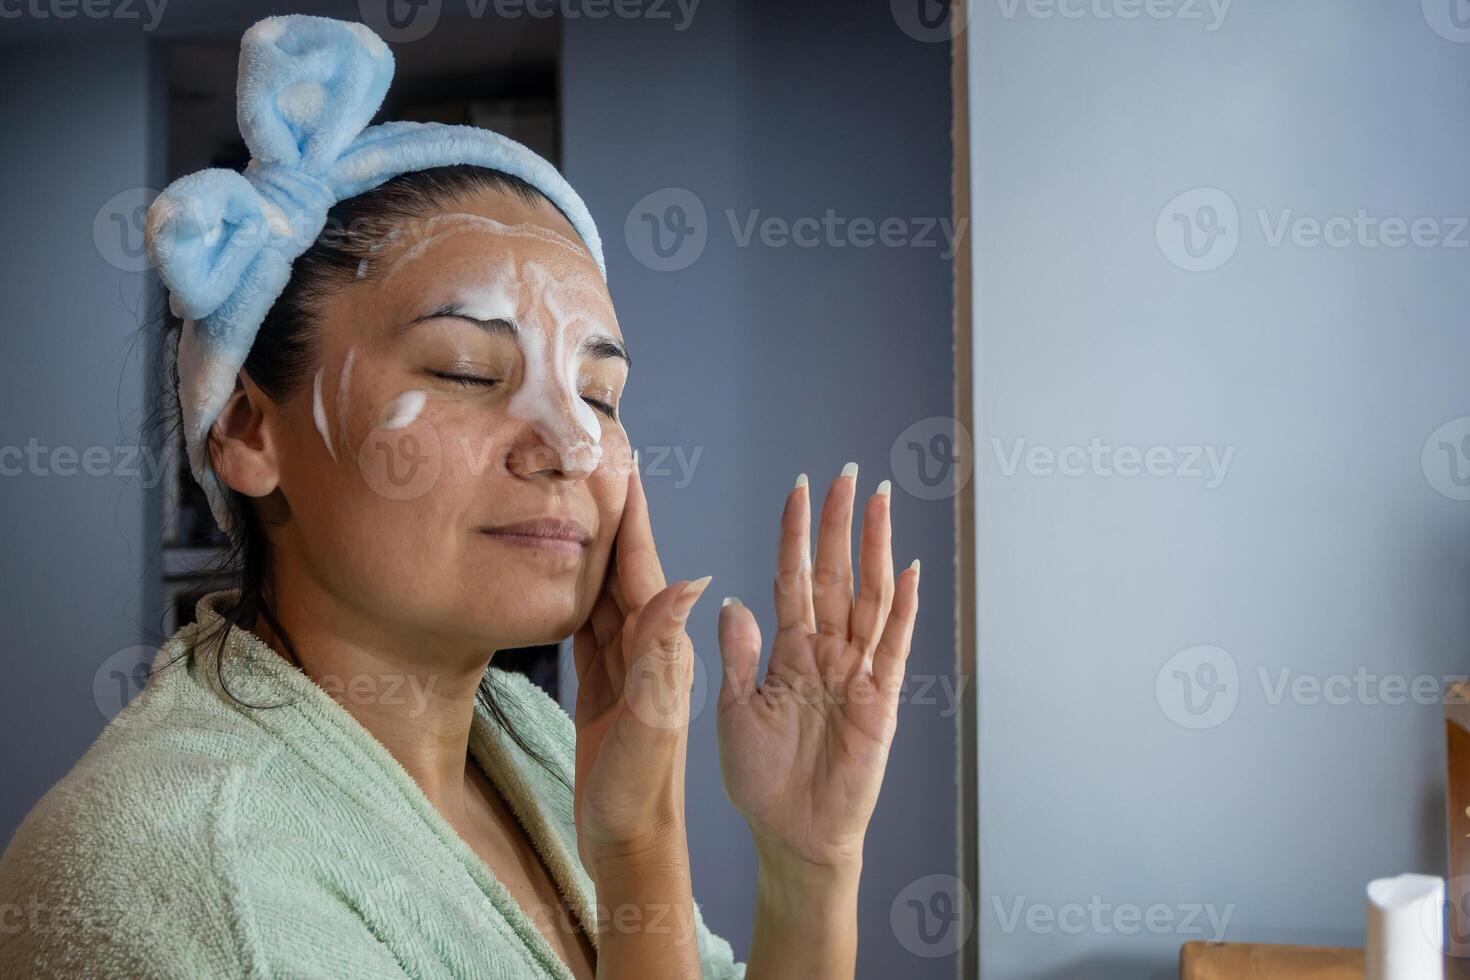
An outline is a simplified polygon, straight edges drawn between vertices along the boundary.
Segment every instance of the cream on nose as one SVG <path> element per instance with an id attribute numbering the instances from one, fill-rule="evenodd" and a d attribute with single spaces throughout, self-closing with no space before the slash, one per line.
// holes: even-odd
<path id="1" fill-rule="evenodd" d="M 557 298 L 555 280 L 535 262 L 526 262 L 523 274 L 532 287 L 534 308 L 539 315 L 517 333 L 525 368 L 521 383 L 506 407 L 510 414 L 530 421 L 543 442 L 557 454 L 560 470 L 571 475 L 586 476 L 595 470 L 601 459 L 601 425 L 593 409 L 578 395 L 578 379 L 581 357 L 570 331 L 574 319 Z"/>

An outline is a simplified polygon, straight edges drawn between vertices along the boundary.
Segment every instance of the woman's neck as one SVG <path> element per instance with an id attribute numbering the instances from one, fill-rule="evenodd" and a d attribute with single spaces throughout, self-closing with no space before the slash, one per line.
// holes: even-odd
<path id="1" fill-rule="evenodd" d="M 441 813 L 456 814 L 464 811 L 469 738 L 478 688 L 492 653 L 445 652 L 445 646 L 428 638 L 409 635 L 356 608 L 311 581 L 278 581 L 275 611 L 303 670 L 344 708 L 395 757 Z M 259 616 L 254 632 L 289 660 L 284 642 Z"/>

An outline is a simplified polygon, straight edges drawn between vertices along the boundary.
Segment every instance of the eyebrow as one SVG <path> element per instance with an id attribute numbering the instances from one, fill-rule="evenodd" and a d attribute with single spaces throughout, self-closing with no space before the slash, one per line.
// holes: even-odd
<path id="1" fill-rule="evenodd" d="M 407 322 L 398 331 L 404 331 L 421 322 L 439 318 L 455 318 L 471 323 L 489 332 L 516 338 L 520 330 L 513 321 L 503 318 L 481 319 L 470 316 L 456 304 L 450 303 L 430 311 Z M 585 354 L 594 359 L 617 358 L 622 360 L 631 371 L 631 357 L 624 346 L 614 338 L 605 334 L 595 334 L 583 340 L 579 352 Z"/>

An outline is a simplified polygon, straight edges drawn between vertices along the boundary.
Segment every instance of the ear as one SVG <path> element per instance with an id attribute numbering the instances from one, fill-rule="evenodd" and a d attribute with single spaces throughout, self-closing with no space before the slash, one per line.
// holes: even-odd
<path id="1" fill-rule="evenodd" d="M 268 496 L 278 488 L 280 477 L 278 461 L 279 437 L 276 424 L 278 416 L 275 404 L 242 370 L 237 377 L 236 387 L 213 426 L 210 447 L 214 469 L 222 483 L 247 496 L 259 498 Z"/>

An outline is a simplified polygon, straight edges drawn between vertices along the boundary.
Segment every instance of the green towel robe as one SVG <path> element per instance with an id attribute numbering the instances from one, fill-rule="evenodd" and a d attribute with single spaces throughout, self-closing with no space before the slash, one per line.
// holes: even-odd
<path id="1" fill-rule="evenodd" d="M 217 591 L 199 600 L 197 622 L 181 629 L 159 650 L 148 686 L 111 722 L 76 765 L 31 811 L 0 859 L 0 977 L 321 978 L 571 978 L 571 974 L 518 903 L 435 808 L 395 758 L 334 699 L 252 633 L 233 628 L 218 658 L 219 604 L 233 595 Z M 552 874 L 565 906 L 596 942 L 595 891 L 577 856 L 571 794 L 508 738 L 478 704 L 468 747 L 505 798 Z M 572 780 L 575 732 L 572 720 L 556 702 L 523 676 L 491 667 L 500 703 L 518 731 Z M 704 978 L 736 980 L 746 972 L 725 940 L 709 932 L 694 908 Z M 233 702 L 222 690 L 216 668 L 223 666 L 229 690 L 247 703 L 288 705 L 254 710 Z M 192 647 L 206 630 L 192 662 L 179 656 Z"/>

